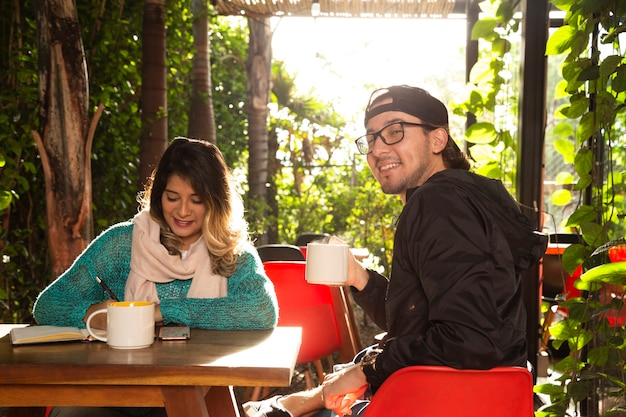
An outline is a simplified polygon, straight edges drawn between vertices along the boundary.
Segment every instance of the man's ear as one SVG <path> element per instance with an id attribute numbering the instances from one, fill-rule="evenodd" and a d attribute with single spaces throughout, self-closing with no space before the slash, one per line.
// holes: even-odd
<path id="1" fill-rule="evenodd" d="M 447 144 L 448 140 L 451 140 L 446 130 L 442 128 L 438 128 L 432 131 L 431 130 L 432 144 L 432 149 L 434 154 L 440 154 L 445 148 Z"/>

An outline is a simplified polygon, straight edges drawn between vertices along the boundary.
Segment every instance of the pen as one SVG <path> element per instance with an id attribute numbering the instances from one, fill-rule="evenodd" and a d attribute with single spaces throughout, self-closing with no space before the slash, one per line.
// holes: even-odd
<path id="1" fill-rule="evenodd" d="M 101 287 L 105 290 L 112 300 L 116 301 L 120 301 L 118 299 L 112 291 L 105 283 L 106 282 L 102 281 L 99 277 L 96 277 L 97 282 L 101 285 Z"/>

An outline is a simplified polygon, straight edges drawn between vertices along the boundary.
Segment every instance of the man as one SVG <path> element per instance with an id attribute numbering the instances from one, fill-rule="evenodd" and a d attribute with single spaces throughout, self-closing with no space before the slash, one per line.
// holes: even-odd
<path id="1" fill-rule="evenodd" d="M 397 223 L 390 280 L 365 268 L 352 258 L 349 270 L 349 281 L 354 299 L 387 334 L 377 349 L 371 349 L 353 365 L 327 376 L 321 386 L 309 391 L 243 404 L 248 417 L 296 417 L 316 412 L 361 415 L 368 402 L 354 402 L 369 387 L 374 392 L 396 370 L 413 365 L 440 365 L 463 369 L 488 369 L 498 366 L 527 366 L 526 317 L 523 302 L 520 272 L 535 263 L 544 253 L 547 243 L 546 236 L 534 232 L 532 222 L 522 215 L 517 205 L 499 181 L 469 173 L 470 163 L 449 135 L 447 108 L 423 89 L 406 86 L 394 86 L 373 92 L 365 112 L 366 135 L 355 141 L 359 152 L 366 155 L 370 169 L 386 194 L 398 194 L 405 204 Z"/>

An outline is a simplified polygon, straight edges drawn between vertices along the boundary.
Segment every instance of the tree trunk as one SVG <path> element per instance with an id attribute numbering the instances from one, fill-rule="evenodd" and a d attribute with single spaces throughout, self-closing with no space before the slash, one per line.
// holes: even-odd
<path id="1" fill-rule="evenodd" d="M 195 53 L 192 64 L 192 70 L 191 74 L 192 84 L 191 104 L 189 113 L 188 136 L 194 138 L 206 140 L 212 143 L 216 143 L 216 134 L 212 98 L 210 55 L 210 43 L 208 35 L 208 7 L 207 0 L 192 0 L 192 9 L 194 18 L 193 27 Z"/>
<path id="2" fill-rule="evenodd" d="M 88 86 L 86 64 L 77 13 L 73 0 L 39 0 L 35 2 L 37 18 L 39 66 L 39 112 L 40 124 L 38 132 L 32 131 L 40 153 L 45 177 L 47 220 L 53 278 L 57 277 L 68 268 L 93 237 L 92 213 L 91 168 L 90 161 L 91 139 L 88 135 Z"/>
<path id="3" fill-rule="evenodd" d="M 264 218 L 270 220 L 265 224 L 266 243 L 279 243 L 279 230 L 277 221 L 279 214 L 278 190 L 276 178 L 281 168 L 281 165 L 276 156 L 279 148 L 276 129 L 272 129 L 269 133 L 268 138 L 268 146 L 267 191 L 266 202 L 267 200 L 267 212 Z"/>
<path id="4" fill-rule="evenodd" d="M 165 63 L 166 37 L 164 0 L 145 0 L 144 7 L 142 55 L 143 59 L 142 70 L 142 134 L 140 141 L 140 180 L 143 184 L 156 166 L 168 143 L 167 108 L 166 65 Z"/>
<path id="5" fill-rule="evenodd" d="M 271 49 L 272 35 L 269 18 L 248 18 L 249 33 L 250 31 L 247 67 L 247 74 L 248 80 L 247 91 L 249 126 L 249 170 L 248 174 L 250 211 L 259 218 L 264 218 L 267 205 L 266 199 L 267 195 L 266 185 L 267 181 L 268 157 L 268 106 L 270 91 L 271 63 L 272 54 Z M 259 243 L 265 243 L 262 236 Z"/>

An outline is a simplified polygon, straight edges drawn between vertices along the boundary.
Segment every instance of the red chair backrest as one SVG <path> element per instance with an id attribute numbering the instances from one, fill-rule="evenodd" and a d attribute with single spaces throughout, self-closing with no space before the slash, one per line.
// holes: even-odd
<path id="1" fill-rule="evenodd" d="M 413 417 L 452 416 L 475 417 L 532 417 L 534 413 L 533 402 L 533 388 L 532 375 L 527 369 L 519 367 L 501 367 L 488 370 L 459 370 L 447 367 L 429 366 L 411 366 L 397 371 L 387 379 L 375 394 L 363 417 Z"/>
<path id="2" fill-rule="evenodd" d="M 305 280 L 305 269 L 306 263 L 302 261 L 269 261 L 264 263 L 265 271 L 274 285 L 279 305 L 279 314 L 278 325 L 283 326 L 295 326 L 302 327 L 302 342 L 297 362 L 306 363 L 323 358 L 341 348 L 341 341 L 334 309 L 333 298 L 330 288 L 324 285 L 310 284 Z"/>

